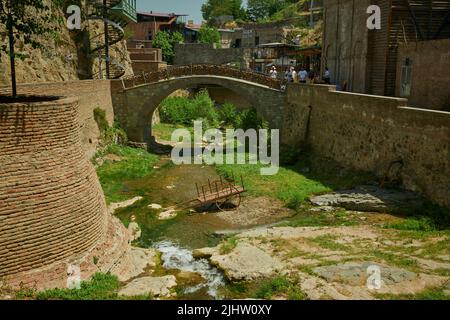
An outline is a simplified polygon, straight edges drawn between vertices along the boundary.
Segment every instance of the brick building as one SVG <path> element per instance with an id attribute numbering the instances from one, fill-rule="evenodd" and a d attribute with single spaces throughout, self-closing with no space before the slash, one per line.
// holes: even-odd
<path id="1" fill-rule="evenodd" d="M 151 48 L 151 42 L 158 31 L 179 31 L 181 32 L 185 24 L 187 15 L 183 14 L 169 13 L 157 13 L 152 11 L 150 12 L 137 12 L 137 22 L 129 24 L 127 28 L 132 34 L 129 41 L 133 44 L 137 42 L 144 44 L 146 48 Z"/>
<path id="2" fill-rule="evenodd" d="M 337 84 L 347 80 L 349 91 L 381 95 L 395 96 L 395 94 L 409 96 L 409 89 L 401 93 L 398 88 L 402 86 L 412 90 L 416 87 L 424 86 L 426 79 L 419 80 L 414 83 L 407 83 L 412 77 L 407 73 L 414 69 L 414 61 L 406 56 L 399 57 L 399 47 L 408 44 L 426 41 L 450 38 L 450 1 L 412 0 L 326 0 L 324 4 L 324 38 L 323 67 L 328 66 L 331 72 L 332 82 Z M 374 4 L 381 8 L 381 30 L 368 30 L 367 25 L 367 8 Z M 444 45 L 431 50 L 442 50 L 441 55 L 445 55 Z M 398 63 L 403 64 L 404 68 L 398 67 Z M 425 106 L 433 108 L 441 108 L 438 106 Z M 403 76 L 396 74 L 403 71 Z M 439 63 L 444 63 L 444 57 Z"/>

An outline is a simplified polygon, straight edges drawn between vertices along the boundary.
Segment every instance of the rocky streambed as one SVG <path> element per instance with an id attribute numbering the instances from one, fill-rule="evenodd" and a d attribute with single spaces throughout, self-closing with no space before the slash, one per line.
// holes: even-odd
<path id="1" fill-rule="evenodd" d="M 410 232 L 384 227 L 402 219 L 386 212 L 390 210 L 410 210 L 412 203 L 419 205 L 421 200 L 410 193 L 401 194 L 391 190 L 386 191 L 370 186 L 311 198 L 311 204 L 302 205 L 297 214 L 286 208 L 280 201 L 265 197 L 245 197 L 240 209 L 228 212 L 175 210 L 172 204 L 182 202 L 193 197 L 192 183 L 204 181 L 217 175 L 213 167 L 179 166 L 166 169 L 147 179 L 129 184 L 130 189 L 146 188 L 141 197 L 125 203 L 126 207 L 115 203 L 115 213 L 127 226 L 134 237 L 134 247 L 114 272 L 122 282 L 120 294 L 130 296 L 151 294 L 154 298 L 171 299 L 269 298 L 274 299 L 300 298 L 305 299 L 373 299 L 415 295 L 428 290 L 435 290 L 448 295 L 450 267 L 450 236 L 448 232 Z"/>

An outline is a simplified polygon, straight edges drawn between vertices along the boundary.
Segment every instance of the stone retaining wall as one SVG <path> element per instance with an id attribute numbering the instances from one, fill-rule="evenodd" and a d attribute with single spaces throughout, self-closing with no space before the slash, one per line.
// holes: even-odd
<path id="1" fill-rule="evenodd" d="M 174 50 L 175 52 L 174 65 L 178 66 L 194 64 L 213 64 L 220 65 L 234 62 L 245 63 L 245 51 L 241 48 L 224 48 L 216 49 L 213 44 L 208 44 L 188 43 L 186 44 L 176 44 Z"/>
<path id="2" fill-rule="evenodd" d="M 284 144 L 294 148 L 309 146 L 314 153 L 322 157 L 330 158 L 347 167 L 373 172 L 382 178 L 399 178 L 406 188 L 420 193 L 439 204 L 450 208 L 450 113 L 422 109 L 408 108 L 406 99 L 367 95 L 335 91 L 334 87 L 328 86 L 293 84 L 287 87 L 288 101 L 282 135 Z M 401 164 L 397 172 L 390 172 L 394 163 Z"/>

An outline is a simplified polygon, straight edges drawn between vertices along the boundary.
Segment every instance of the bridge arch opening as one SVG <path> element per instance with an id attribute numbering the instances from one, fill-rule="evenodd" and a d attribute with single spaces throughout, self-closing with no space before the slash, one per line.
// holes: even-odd
<path id="1" fill-rule="evenodd" d="M 205 99 L 204 95 L 206 94 L 211 105 L 218 119 L 217 127 L 236 127 L 238 126 L 226 123 L 221 115 L 223 108 L 233 106 L 237 116 L 247 113 L 251 110 L 255 110 L 259 118 L 267 122 L 263 115 L 259 114 L 256 107 L 251 100 L 247 97 L 233 90 L 223 86 L 212 84 L 198 84 L 174 90 L 168 96 L 161 100 L 160 104 L 154 109 L 152 114 L 148 119 L 147 130 L 151 135 L 150 139 L 153 143 L 160 144 L 171 144 L 170 138 L 171 132 L 177 128 L 184 128 L 193 129 L 193 121 L 198 119 L 190 118 L 190 123 L 175 123 L 167 118 L 167 105 L 183 103 L 190 104 L 198 104 L 199 100 Z M 199 119 L 203 118 L 199 113 L 198 118 Z"/>

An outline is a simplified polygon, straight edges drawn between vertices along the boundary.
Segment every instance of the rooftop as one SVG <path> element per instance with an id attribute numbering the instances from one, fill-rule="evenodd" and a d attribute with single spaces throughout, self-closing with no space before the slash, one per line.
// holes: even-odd
<path id="1" fill-rule="evenodd" d="M 173 18 L 174 17 L 190 16 L 188 14 L 184 14 L 168 13 L 160 13 L 151 11 L 149 12 L 137 12 L 137 14 L 141 16 L 152 17 Z"/>

